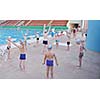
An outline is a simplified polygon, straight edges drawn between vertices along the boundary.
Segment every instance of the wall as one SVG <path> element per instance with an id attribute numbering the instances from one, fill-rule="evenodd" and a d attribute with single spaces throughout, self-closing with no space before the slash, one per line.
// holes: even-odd
<path id="1" fill-rule="evenodd" d="M 88 23 L 88 27 L 87 36 L 86 47 L 91 50 L 96 52 L 100 52 L 100 20 L 89 20 Z"/>

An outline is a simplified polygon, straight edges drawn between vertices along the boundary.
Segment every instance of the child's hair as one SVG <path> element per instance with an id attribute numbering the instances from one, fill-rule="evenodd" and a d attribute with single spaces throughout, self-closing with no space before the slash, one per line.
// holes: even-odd
<path id="1" fill-rule="evenodd" d="M 85 42 L 82 38 L 81 42 Z"/>
<path id="2" fill-rule="evenodd" d="M 24 44 L 22 40 L 20 40 L 20 43 L 21 45 Z"/>

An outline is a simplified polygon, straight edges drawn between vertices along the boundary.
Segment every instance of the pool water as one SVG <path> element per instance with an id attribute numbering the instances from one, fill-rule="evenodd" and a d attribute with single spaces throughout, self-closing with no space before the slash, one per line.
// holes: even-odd
<path id="1" fill-rule="evenodd" d="M 35 38 L 35 33 L 38 32 L 39 32 L 39 35 L 42 36 L 43 36 L 43 31 L 41 30 L 34 30 L 30 29 L 32 30 L 24 29 L 0 29 L 0 45 L 8 44 L 7 43 L 7 41 L 6 41 L 9 36 L 12 36 L 10 37 L 16 40 L 13 42 L 18 42 L 20 40 L 24 40 L 23 35 L 27 33 L 29 34 L 26 36 L 34 36 Z"/>

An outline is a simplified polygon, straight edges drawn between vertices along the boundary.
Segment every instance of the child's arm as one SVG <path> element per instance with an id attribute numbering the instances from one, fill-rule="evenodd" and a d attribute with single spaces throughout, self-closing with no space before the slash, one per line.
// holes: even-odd
<path id="1" fill-rule="evenodd" d="M 46 57 L 46 53 L 43 59 L 43 64 L 42 62 L 43 66 L 45 63 Z"/>
<path id="2" fill-rule="evenodd" d="M 43 35 L 46 27 L 46 24 L 44 24 L 43 33 Z"/>
<path id="3" fill-rule="evenodd" d="M 57 66 L 58 66 L 58 62 L 55 54 L 54 55 L 55 61 Z"/>
<path id="4" fill-rule="evenodd" d="M 20 46 L 10 40 L 7 40 L 17 47 L 20 48 Z"/>
<path id="5" fill-rule="evenodd" d="M 51 27 L 52 26 L 49 26 L 48 33 L 49 34 Z"/>
<path id="6" fill-rule="evenodd" d="M 85 47 L 84 46 L 84 50 L 87 51 Z"/>

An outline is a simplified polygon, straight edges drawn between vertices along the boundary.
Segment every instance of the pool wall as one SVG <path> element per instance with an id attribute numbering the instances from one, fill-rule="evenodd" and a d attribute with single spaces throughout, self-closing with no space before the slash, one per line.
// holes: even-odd
<path id="1" fill-rule="evenodd" d="M 87 38 L 86 47 L 91 50 L 96 52 L 100 52 L 100 20 L 90 20 L 88 21 L 88 25 Z"/>

